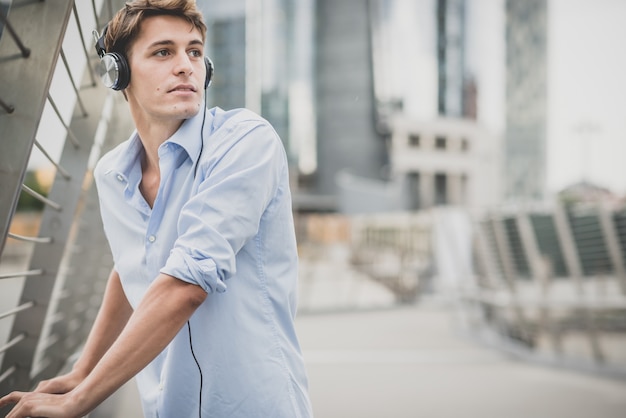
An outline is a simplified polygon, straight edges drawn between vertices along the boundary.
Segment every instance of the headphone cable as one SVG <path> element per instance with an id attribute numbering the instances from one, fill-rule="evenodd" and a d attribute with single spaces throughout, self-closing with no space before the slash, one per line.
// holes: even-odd
<path id="1" fill-rule="evenodd" d="M 206 107 L 206 88 L 205 88 L 203 104 L 203 109 L 200 110 L 203 111 L 203 119 L 201 127 L 201 138 L 200 151 L 198 156 L 196 162 L 194 169 L 194 179 L 195 179 L 201 155 L 202 155 L 204 143 L 204 128 L 206 117 L 207 108 Z"/>
<path id="2" fill-rule="evenodd" d="M 199 395 L 199 400 L 198 398 L 199 405 L 198 410 L 199 414 L 199 418 L 202 418 L 202 396 L 203 380 L 203 376 L 202 372 L 201 367 L 193 349 L 192 336 L 191 330 L 190 321 L 187 321 L 187 325 L 188 329 L 190 346 L 192 356 L 198 368 L 200 376 Z"/>

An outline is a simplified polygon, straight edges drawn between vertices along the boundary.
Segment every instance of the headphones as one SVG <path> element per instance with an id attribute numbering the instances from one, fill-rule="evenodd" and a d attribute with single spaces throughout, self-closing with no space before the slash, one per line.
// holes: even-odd
<path id="1" fill-rule="evenodd" d="M 102 81 L 105 86 L 114 90 L 122 90 L 126 88 L 130 81 L 130 68 L 128 62 L 124 56 L 115 52 L 106 52 L 104 41 L 108 26 L 105 27 L 101 36 L 94 29 L 93 35 L 96 42 L 95 47 L 100 60 L 99 64 L 96 69 Z M 212 61 L 207 57 L 205 57 L 206 76 L 204 84 L 204 90 L 208 88 L 212 81 L 214 70 Z"/>

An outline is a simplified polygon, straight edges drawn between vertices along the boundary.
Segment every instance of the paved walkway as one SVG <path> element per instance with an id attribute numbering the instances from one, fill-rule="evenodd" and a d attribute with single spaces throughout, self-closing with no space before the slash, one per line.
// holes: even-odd
<path id="1" fill-rule="evenodd" d="M 316 418 L 454 418 L 458 417 L 503 418 L 624 418 L 626 414 L 626 383 L 558 369 L 546 368 L 517 361 L 501 353 L 465 340 L 456 333 L 449 312 L 440 305 L 429 303 L 392 309 L 302 315 L 296 320 L 310 379 L 310 391 Z M 106 417 L 132 418 L 141 416 L 132 383 L 111 401 L 107 410 L 91 418 Z"/>
<path id="2" fill-rule="evenodd" d="M 543 367 L 518 361 L 501 353 L 467 340 L 457 333 L 451 312 L 441 303 L 424 299 L 414 306 L 396 307 L 393 295 L 383 287 L 351 269 L 346 261 L 346 253 L 339 248 L 321 253 L 315 261 L 302 260 L 300 314 L 296 322 L 310 378 L 310 391 L 316 418 L 475 418 L 626 418 L 626 382 L 607 379 L 564 370 Z M 142 416 L 135 386 L 131 381 L 89 418 L 138 418 Z"/>
<path id="3" fill-rule="evenodd" d="M 456 334 L 448 311 L 441 307 L 425 305 L 388 310 L 299 317 L 298 326 L 310 377 L 310 391 L 317 418 L 357 417 L 362 418 L 404 417 L 453 418 L 459 417 L 502 418 L 592 418 L 622 418 L 626 416 L 626 382 L 609 380 L 582 374 L 521 363 L 500 353 L 465 340 Z"/>
<path id="4" fill-rule="evenodd" d="M 322 254 L 313 264 L 304 260 L 301 273 L 300 313 L 296 323 L 310 379 L 310 392 L 316 418 L 562 418 L 626 418 L 626 381 L 619 381 L 520 362 L 500 352 L 467 340 L 457 332 L 451 311 L 441 302 L 425 299 L 414 305 L 397 307 L 393 297 L 385 288 L 350 269 L 345 261 L 346 255 L 341 250 Z M 90 418 L 130 418 L 141 417 L 136 390 L 132 381 Z"/>

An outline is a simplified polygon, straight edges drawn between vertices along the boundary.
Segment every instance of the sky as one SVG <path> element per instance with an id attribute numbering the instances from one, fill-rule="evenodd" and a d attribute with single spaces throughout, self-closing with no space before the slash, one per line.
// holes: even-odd
<path id="1" fill-rule="evenodd" d="M 626 39 L 626 0 L 550 0 L 549 5 L 549 54 L 548 83 L 549 87 L 548 168 L 548 188 L 554 190 L 576 181 L 585 180 L 604 186 L 620 194 L 626 193 L 626 80 L 626 48 L 623 44 Z"/>

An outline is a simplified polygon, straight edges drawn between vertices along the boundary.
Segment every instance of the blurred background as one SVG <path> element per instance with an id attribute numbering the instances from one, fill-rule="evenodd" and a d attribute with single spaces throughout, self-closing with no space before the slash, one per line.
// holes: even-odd
<path id="1" fill-rule="evenodd" d="M 228 109 L 247 106 L 269 120 L 282 138 L 290 163 L 294 215 L 301 261 L 298 323 L 316 413 L 318 417 L 515 416 L 622 417 L 626 406 L 626 205 L 626 103 L 625 0 L 197 0 L 208 25 L 206 51 L 216 66 L 215 78 L 207 93 L 207 106 Z M 105 90 L 93 69 L 97 63 L 92 30 L 100 31 L 123 2 L 118 0 L 0 0 L 0 393 L 31 388 L 40 379 L 56 375 L 71 365 L 94 319 L 112 261 L 102 232 L 91 170 L 101 154 L 129 136 L 133 128 L 122 94 Z M 132 384 L 92 416 L 141 416 Z"/>

